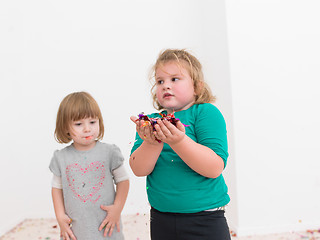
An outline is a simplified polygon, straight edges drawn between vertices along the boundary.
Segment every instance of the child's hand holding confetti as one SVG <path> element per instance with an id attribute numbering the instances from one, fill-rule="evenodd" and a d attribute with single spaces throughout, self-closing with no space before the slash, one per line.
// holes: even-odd
<path id="1" fill-rule="evenodd" d="M 145 134 L 150 133 L 152 137 L 153 142 L 155 140 L 160 143 L 162 141 L 157 138 L 156 138 L 154 133 L 152 132 L 156 132 L 156 127 L 154 126 L 159 125 L 158 121 L 167 121 L 171 123 L 173 125 L 177 127 L 177 123 L 181 120 L 175 118 L 174 114 L 165 114 L 159 113 L 161 117 L 155 118 L 151 118 L 146 115 L 145 116 L 143 112 L 138 115 L 138 118 L 133 116 L 132 118 L 131 116 L 131 120 L 137 124 L 137 133 L 138 131 L 140 137 L 145 140 L 149 137 L 149 134 Z M 149 130 L 146 131 L 142 134 L 141 128 L 143 128 L 147 127 L 148 125 L 151 131 L 152 129 L 151 134 Z M 181 123 L 184 127 L 189 126 L 182 123 Z M 139 131 L 138 128 L 138 124 L 139 126 Z"/>
<path id="2" fill-rule="evenodd" d="M 150 121 L 138 118 L 135 116 L 131 116 L 130 118 L 136 125 L 136 130 L 140 137 L 140 138 L 149 143 L 155 145 L 161 143 L 161 141 L 157 140 L 154 134 L 153 133 L 154 129 L 150 122 Z"/>

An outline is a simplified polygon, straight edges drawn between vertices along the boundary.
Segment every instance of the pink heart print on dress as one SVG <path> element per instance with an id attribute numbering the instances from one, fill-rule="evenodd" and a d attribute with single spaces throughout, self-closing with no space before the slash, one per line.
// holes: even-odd
<path id="1" fill-rule="evenodd" d="M 98 197 L 96 196 L 103 184 L 105 177 L 105 169 L 104 165 L 99 162 L 94 162 L 84 167 L 83 167 L 77 163 L 73 164 L 67 166 L 66 171 L 66 176 L 70 187 L 75 196 L 79 198 L 84 203 L 90 200 L 95 202 L 99 199 L 100 195 Z M 95 200 L 92 199 L 94 196 Z"/>

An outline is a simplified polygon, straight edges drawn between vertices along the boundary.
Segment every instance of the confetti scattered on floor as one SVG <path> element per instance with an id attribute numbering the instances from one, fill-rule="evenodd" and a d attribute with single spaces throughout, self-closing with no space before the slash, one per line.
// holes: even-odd
<path id="1" fill-rule="evenodd" d="M 310 230 L 299 232 L 291 232 L 285 233 L 273 234 L 257 236 L 235 237 L 237 236 L 232 237 L 232 240 L 302 240 L 300 239 L 309 240 L 320 240 L 320 228 L 318 229 Z"/>
<path id="2" fill-rule="evenodd" d="M 13 229 L 0 238 L 0 240 L 60 240 L 59 235 L 60 231 L 57 223 L 55 219 L 27 219 L 20 223 Z M 150 239 L 149 236 L 149 227 L 150 229 L 149 214 L 140 214 L 138 213 L 133 215 L 128 215 L 122 216 L 123 229 L 124 235 L 126 240 L 146 240 Z"/>
<path id="3" fill-rule="evenodd" d="M 55 219 L 26 219 L 18 225 L 13 229 L 0 238 L 0 240 L 59 240 L 59 228 Z M 126 240 L 150 240 L 149 233 L 150 223 L 148 214 L 141 214 L 137 213 L 132 215 L 126 215 L 122 216 L 122 220 L 124 229 L 123 230 Z M 231 232 L 232 240 L 302 240 L 320 240 L 320 229 L 315 229 L 309 230 L 302 232 L 294 232 L 279 234 L 274 234 L 259 236 L 255 236 L 237 237 L 236 232 Z"/>
<path id="4" fill-rule="evenodd" d="M 59 229 L 57 223 L 55 219 L 27 219 L 20 223 L 13 229 L 0 238 L 0 240 L 55 240 L 59 240 Z"/>

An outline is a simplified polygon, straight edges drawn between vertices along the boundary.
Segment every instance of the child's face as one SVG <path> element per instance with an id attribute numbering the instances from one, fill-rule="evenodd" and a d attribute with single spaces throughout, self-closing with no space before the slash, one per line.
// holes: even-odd
<path id="1" fill-rule="evenodd" d="M 179 65 L 175 62 L 171 61 L 156 69 L 155 73 L 156 87 L 156 96 L 159 103 L 170 113 L 174 111 L 178 111 L 185 110 L 192 106 L 195 101 L 195 93 L 192 79 L 189 74 L 187 70 Z"/>
<path id="2" fill-rule="evenodd" d="M 70 132 L 69 133 L 74 142 L 74 147 L 78 150 L 85 151 L 90 149 L 94 147 L 96 142 L 96 138 L 98 137 L 100 128 L 99 127 L 99 119 L 97 118 L 87 118 L 71 122 L 70 128 Z"/>

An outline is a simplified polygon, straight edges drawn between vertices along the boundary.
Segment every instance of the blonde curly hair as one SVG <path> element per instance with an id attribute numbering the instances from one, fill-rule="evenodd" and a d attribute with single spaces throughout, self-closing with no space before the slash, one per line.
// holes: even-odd
<path id="1" fill-rule="evenodd" d="M 156 90 L 155 92 L 156 86 L 155 75 L 158 68 L 164 65 L 169 62 L 175 62 L 182 68 L 186 69 L 190 76 L 193 81 L 195 93 L 196 93 L 195 100 L 194 104 L 208 103 L 212 103 L 217 99 L 213 96 L 209 86 L 204 80 L 204 76 L 202 70 L 202 66 L 198 59 L 191 54 L 185 49 L 166 49 L 160 53 L 156 62 L 153 66 L 149 74 L 149 78 L 152 84 L 151 92 L 153 100 L 153 106 L 158 110 L 163 110 L 164 108 L 158 101 L 156 95 Z"/>

